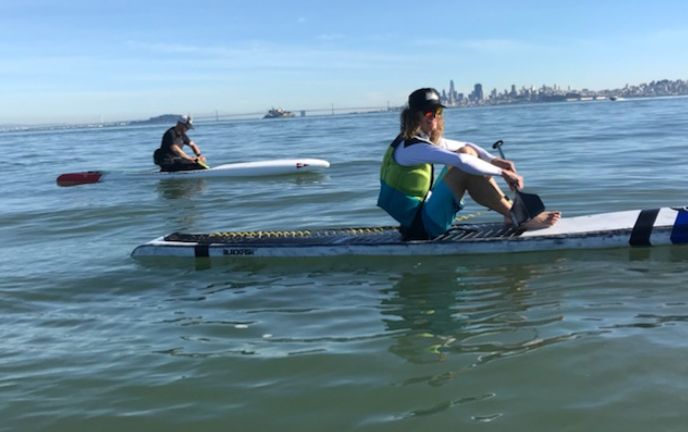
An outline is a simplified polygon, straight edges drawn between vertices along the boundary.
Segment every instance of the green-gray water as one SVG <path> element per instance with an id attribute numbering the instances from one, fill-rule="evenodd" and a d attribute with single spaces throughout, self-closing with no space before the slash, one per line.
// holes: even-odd
<path id="1" fill-rule="evenodd" d="M 204 231 L 389 224 L 391 220 L 375 206 L 380 156 L 397 130 L 397 113 L 202 124 L 192 134 L 212 163 L 302 156 L 329 159 L 333 164 L 325 175 L 170 182 L 147 180 L 58 188 L 54 180 L 59 173 L 92 169 L 146 169 L 164 128 L 144 127 L 1 133 L 3 146 L 17 153 L 2 171 L 0 318 L 0 430 L 24 431 L 125 430 L 263 431 L 572 430 L 636 431 L 686 429 L 688 393 L 688 292 L 685 281 L 688 268 L 688 247 L 435 258 L 355 258 L 253 261 L 200 267 L 189 261 L 137 262 L 128 256 L 135 246 L 170 231 Z M 530 189 L 566 216 L 617 210 L 688 205 L 685 159 L 688 147 L 688 98 L 446 110 L 447 136 L 486 145 L 504 138 L 506 155 L 515 160 Z M 478 219 L 499 220 L 492 214 L 481 212 Z M 469 204 L 466 214 L 479 210 Z"/>

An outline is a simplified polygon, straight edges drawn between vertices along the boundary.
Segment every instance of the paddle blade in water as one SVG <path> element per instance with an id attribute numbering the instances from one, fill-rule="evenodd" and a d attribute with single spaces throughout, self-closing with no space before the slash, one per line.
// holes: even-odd
<path id="1" fill-rule="evenodd" d="M 63 174 L 59 176 L 56 181 L 59 186 L 67 187 L 71 186 L 75 186 L 85 184 L 96 183 L 100 180 L 102 176 L 102 172 L 96 171 L 87 171 L 89 172 L 71 173 Z"/>

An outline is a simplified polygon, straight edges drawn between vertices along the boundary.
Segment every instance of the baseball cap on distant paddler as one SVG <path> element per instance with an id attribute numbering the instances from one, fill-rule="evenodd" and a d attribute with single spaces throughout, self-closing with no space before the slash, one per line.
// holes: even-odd
<path id="1" fill-rule="evenodd" d="M 183 125 L 189 129 L 193 129 L 192 119 L 190 115 L 181 115 L 176 122 Z"/>
<path id="2" fill-rule="evenodd" d="M 431 111 L 439 107 L 445 108 L 440 101 L 440 94 L 433 88 L 423 88 L 416 90 L 409 95 L 408 102 L 409 108 L 415 111 Z"/>

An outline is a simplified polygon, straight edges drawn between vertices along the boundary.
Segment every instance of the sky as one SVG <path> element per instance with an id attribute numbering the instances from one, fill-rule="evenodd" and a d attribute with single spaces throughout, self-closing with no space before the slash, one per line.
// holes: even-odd
<path id="1" fill-rule="evenodd" d="M 663 79 L 688 79 L 688 3 L 683 0 L 596 0 L 561 1 L 511 0 L 452 1 L 324 0 L 237 1 L 79 0 L 0 0 L 0 124 L 63 123 L 143 119 L 166 113 L 189 113 L 193 115 L 259 113 L 276 106 L 295 111 L 339 107 L 380 107 L 403 104 L 411 90 L 429 86 L 447 90 L 451 79 L 459 92 L 469 93 L 477 82 L 486 90 L 559 84 L 562 88 L 604 90 Z"/>

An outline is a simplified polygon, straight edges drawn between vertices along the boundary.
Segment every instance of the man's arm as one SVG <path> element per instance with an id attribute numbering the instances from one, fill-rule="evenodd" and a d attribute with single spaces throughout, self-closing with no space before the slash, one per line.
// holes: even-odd
<path id="1" fill-rule="evenodd" d="M 194 157 L 189 156 L 180 146 L 176 144 L 171 144 L 170 148 L 174 154 L 181 158 L 189 161 L 194 162 L 196 158 Z"/>
<path id="2" fill-rule="evenodd" d="M 194 142 L 190 140 L 188 144 L 189 146 L 192 150 L 195 156 L 200 160 L 204 162 L 206 161 L 206 158 L 203 156 L 201 151 L 199 147 Z"/>
<path id="3" fill-rule="evenodd" d="M 450 151 L 456 151 L 464 146 L 470 147 L 476 151 L 479 158 L 501 168 L 516 172 L 515 164 L 511 161 L 496 157 L 480 146 L 471 142 L 464 142 L 443 138 L 443 143 L 444 148 Z"/>
<path id="4" fill-rule="evenodd" d="M 475 156 L 449 151 L 430 144 L 419 143 L 406 147 L 400 146 L 395 152 L 395 159 L 399 164 L 407 166 L 424 163 L 441 164 L 455 167 L 470 174 L 479 175 L 502 175 L 502 169 Z"/>

